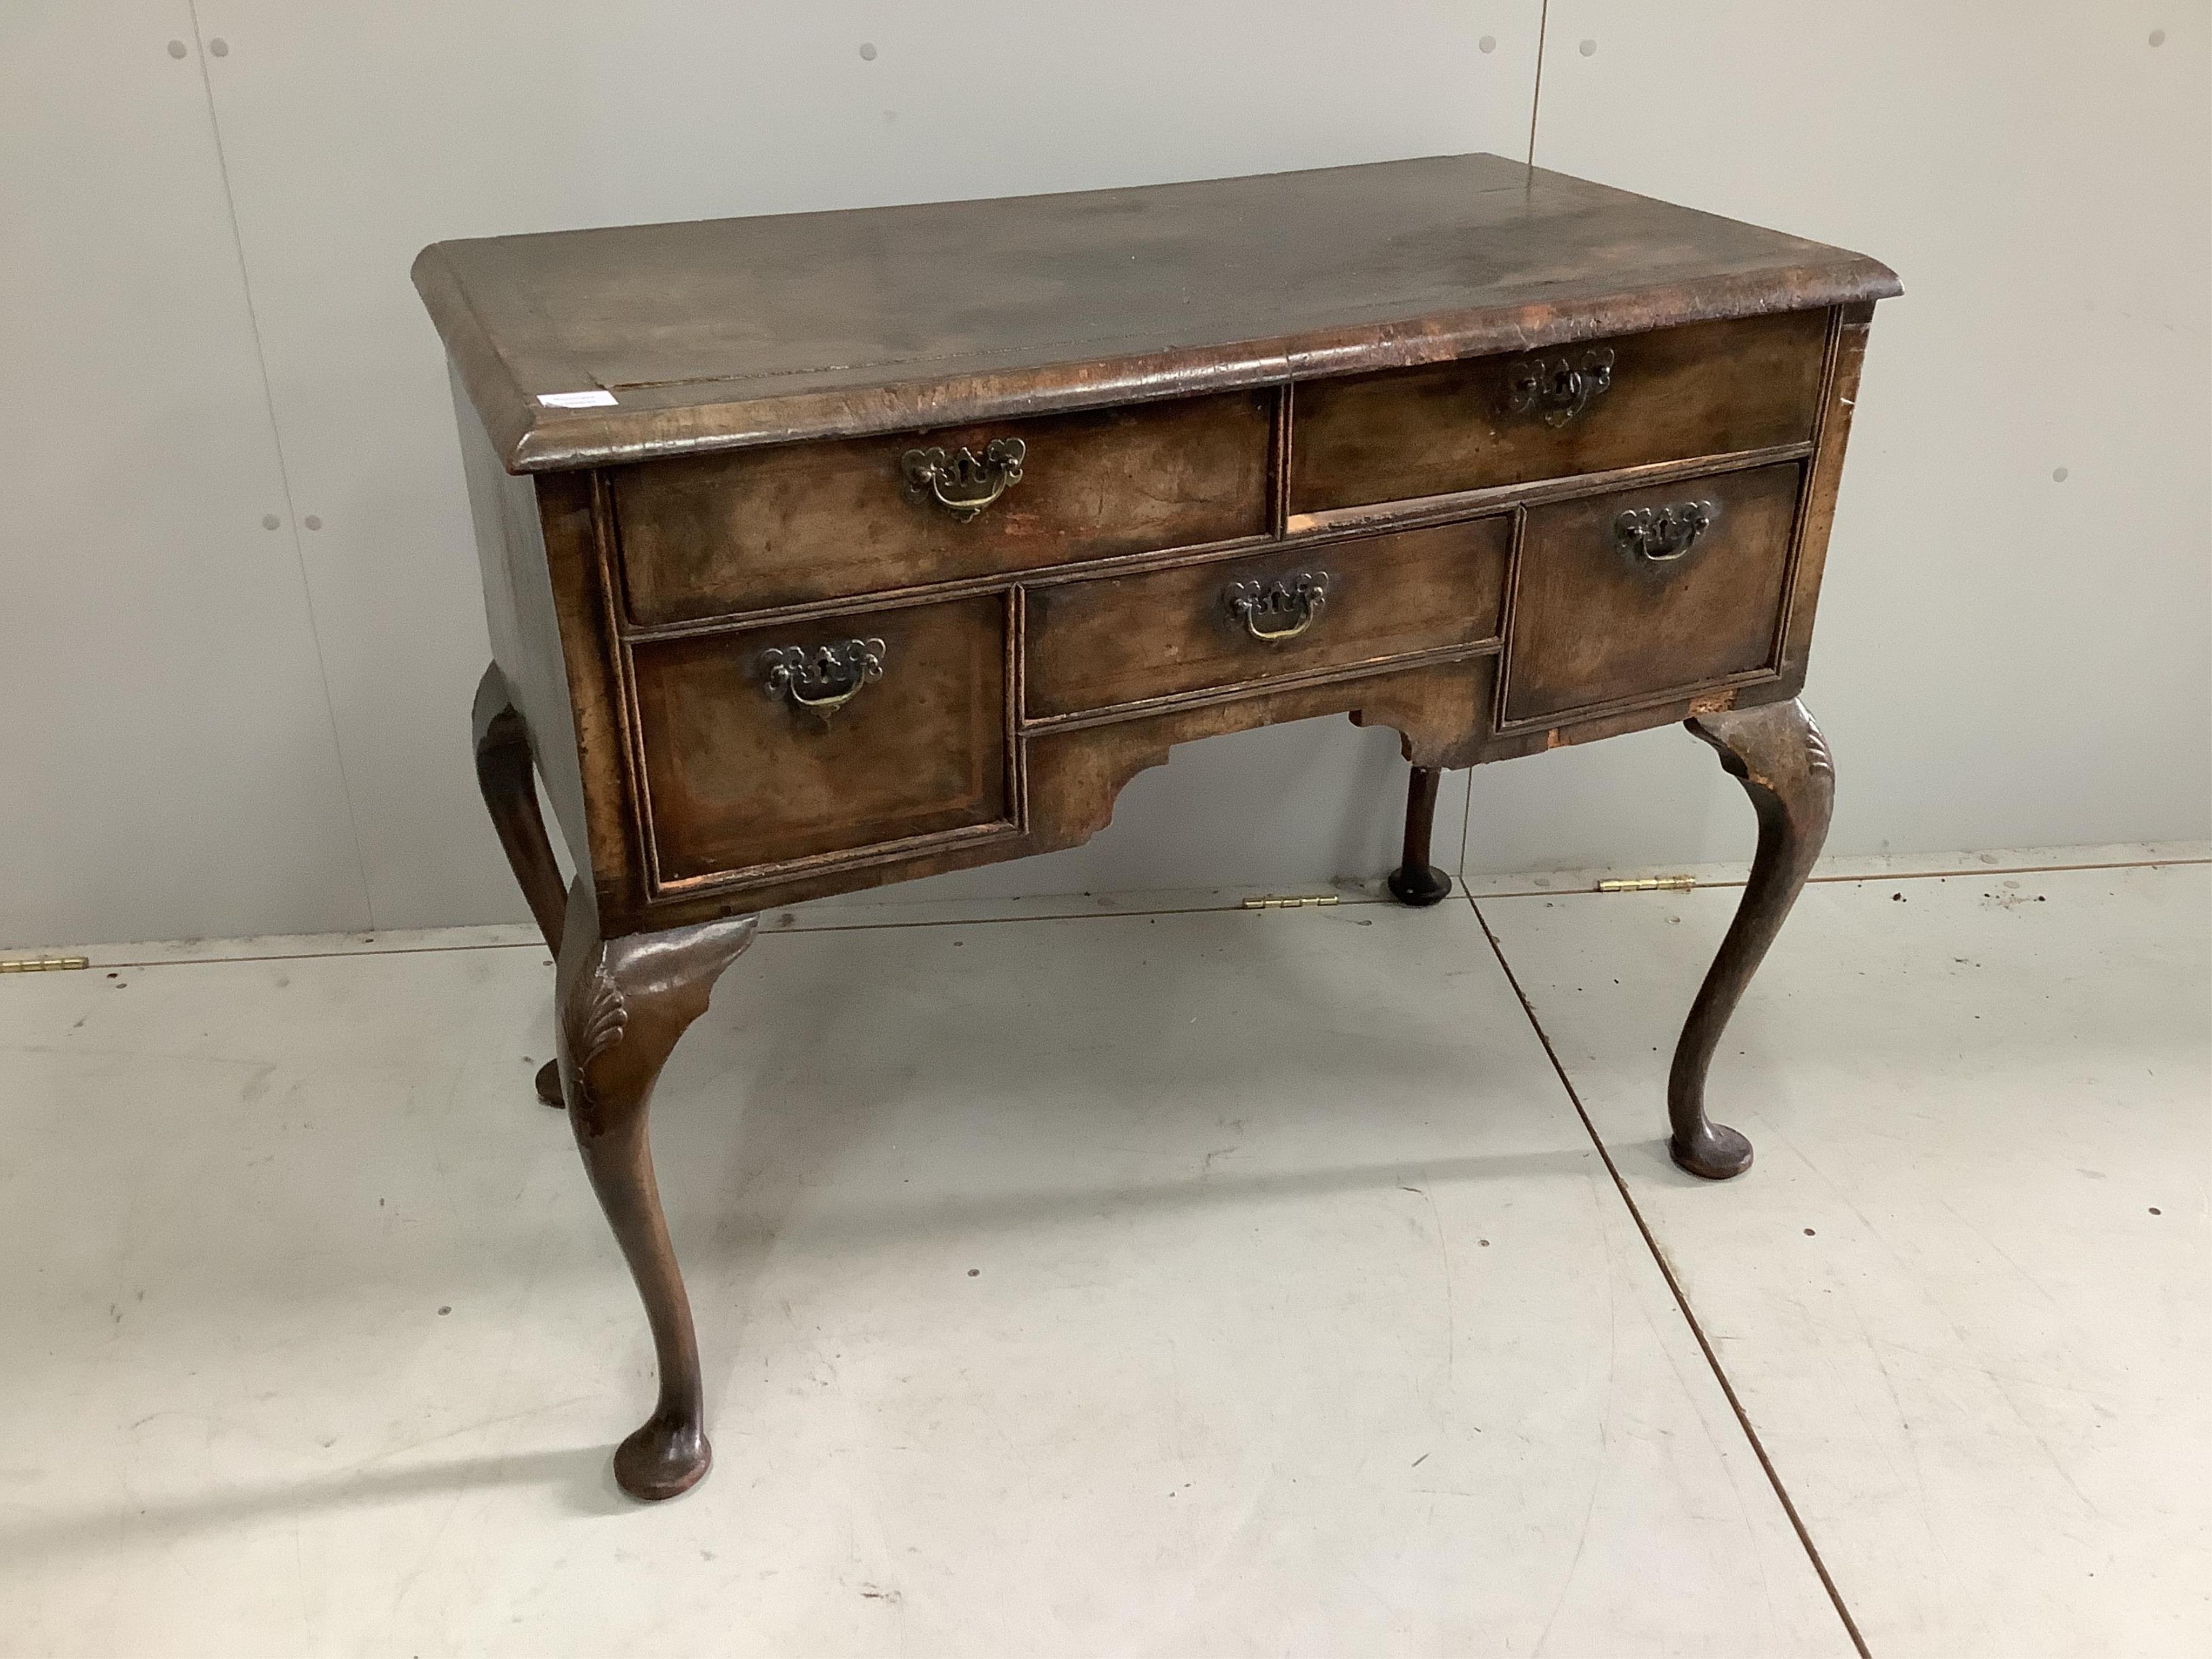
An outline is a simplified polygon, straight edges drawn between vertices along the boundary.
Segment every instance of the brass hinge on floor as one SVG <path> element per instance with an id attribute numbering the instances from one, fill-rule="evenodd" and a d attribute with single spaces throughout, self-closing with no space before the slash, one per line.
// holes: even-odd
<path id="1" fill-rule="evenodd" d="M 84 969 L 90 966 L 88 958 L 82 956 L 70 956 L 0 960 L 0 974 L 24 973 Z"/>
<path id="2" fill-rule="evenodd" d="M 1308 896 L 1279 896 L 1249 897 L 1242 900 L 1242 908 L 1247 910 L 1284 909 L 1333 906 L 1340 903 L 1339 896 L 1332 894 Z"/>
<path id="3" fill-rule="evenodd" d="M 1599 882 L 1596 890 L 1601 893 L 1621 893 L 1657 891 L 1688 891 L 1695 889 L 1696 878 L 1688 875 L 1669 877 L 1606 880 Z"/>

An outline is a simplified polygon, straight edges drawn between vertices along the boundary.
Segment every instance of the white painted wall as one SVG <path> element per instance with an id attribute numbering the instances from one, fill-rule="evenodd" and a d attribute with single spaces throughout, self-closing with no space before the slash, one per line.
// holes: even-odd
<path id="1" fill-rule="evenodd" d="M 2205 836 L 2212 818 L 2212 9 L 2204 0 L 1856 0 L 1850 6 L 1778 0 L 1549 0 L 1536 162 L 1869 252 L 1899 270 L 1907 292 L 1878 309 L 1846 464 L 1805 697 L 1837 750 L 1839 792 L 1829 848 L 1843 854 Z M 1485 769 L 1474 775 L 1468 869 L 1692 863 L 1747 854 L 1755 830 L 1737 788 L 1679 732 L 1666 732 Z"/>
<path id="2" fill-rule="evenodd" d="M 12 694 L 0 745 L 0 940 L 21 943 L 522 919 L 465 760 L 465 708 L 487 649 L 439 345 L 405 278 L 424 242 L 496 232 L 1139 183 L 1490 148 L 1540 162 L 1863 248 L 1898 266 L 1910 291 L 1877 325 L 1809 690 L 1846 769 L 1837 851 L 2200 836 L 2209 831 L 2208 267 L 2207 0 L 2099 6 L 1550 0 L 1540 111 L 1534 111 L 1544 0 L 998 6 L 392 3 L 340 9 L 258 0 L 16 0 L 0 14 L 0 180 L 10 249 L 0 269 L 12 504 L 1 547 Z M 1112 830 L 1075 853 L 938 880 L 935 890 L 1011 892 L 1319 879 L 1389 866 L 1401 780 L 1392 737 L 1330 720 L 1195 744 L 1129 788 Z M 1468 867 L 1663 861 L 1735 851 L 1749 820 L 1687 739 L 1664 732 L 1480 774 Z M 1455 854 L 1467 792 L 1452 788 L 1438 846 Z"/>
<path id="3" fill-rule="evenodd" d="M 112 939 L 263 927 L 340 929 L 367 926 L 370 909 L 345 799 L 292 513 L 260 371 L 210 112 L 185 3 L 86 6 L 64 0 L 10 0 L 0 11 L 0 465 L 7 483 L 0 528 L 0 942 Z"/>

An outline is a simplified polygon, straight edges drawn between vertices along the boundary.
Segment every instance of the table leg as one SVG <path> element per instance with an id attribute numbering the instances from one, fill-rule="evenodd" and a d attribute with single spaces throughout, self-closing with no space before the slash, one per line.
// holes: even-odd
<path id="1" fill-rule="evenodd" d="M 1689 730 L 1717 750 L 1723 768 L 1741 782 L 1758 816 L 1759 835 L 1755 857 L 1739 908 L 1691 1010 L 1674 1055 L 1668 1084 L 1672 1158 L 1683 1170 L 1709 1179 L 1728 1179 L 1749 1166 L 1753 1154 L 1748 1140 L 1735 1129 L 1709 1121 L 1703 1109 L 1706 1074 L 1724 1027 L 1804 884 L 1824 842 L 1832 806 L 1834 768 L 1827 744 L 1801 702 L 1794 701 L 1745 710 L 1699 715 L 1686 722 Z"/>
<path id="2" fill-rule="evenodd" d="M 561 1071 L 572 1128 L 593 1188 L 635 1278 L 653 1336 L 659 1377 L 659 1401 L 652 1417 L 622 1443 L 613 1457 L 616 1480 L 624 1492 L 642 1501 L 672 1498 L 698 1482 L 710 1466 L 698 1352 L 690 1310 L 658 1192 L 647 1122 L 650 1096 L 665 1062 L 688 1027 L 708 1006 L 714 980 L 753 940 L 757 917 L 747 915 L 602 941 L 588 884 L 580 878 L 571 891 L 557 978 Z"/>
<path id="3" fill-rule="evenodd" d="M 503 676 L 495 663 L 487 668 L 477 692 L 471 717 L 476 768 L 482 794 L 514 875 L 551 951 L 557 957 L 562 941 L 566 901 L 563 886 L 539 806 L 533 775 L 533 758 L 526 726 L 514 706 Z M 549 1060 L 536 1075 L 538 1099 L 556 1109 L 562 1105 L 556 1062 Z"/>
<path id="4" fill-rule="evenodd" d="M 1450 877 L 1431 864 L 1430 856 L 1434 811 L 1441 775 L 1437 769 L 1415 766 L 1409 779 L 1401 865 L 1388 879 L 1389 890 L 1403 903 L 1417 908 L 1434 905 L 1448 896 L 1451 889 Z"/>

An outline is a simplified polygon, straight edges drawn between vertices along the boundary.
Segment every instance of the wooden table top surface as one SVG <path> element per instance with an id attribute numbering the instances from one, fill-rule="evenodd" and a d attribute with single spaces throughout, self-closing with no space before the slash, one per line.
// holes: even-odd
<path id="1" fill-rule="evenodd" d="M 424 249 L 413 276 L 503 459 L 515 471 L 563 469 L 806 437 L 852 435 L 1299 380 L 1528 348 L 1687 322 L 1880 299 L 1901 291 L 1893 274 L 1870 258 L 1490 155 L 1470 155 L 1126 189 L 453 240 Z M 540 398 L 611 392 L 613 405 L 562 407 Z"/>

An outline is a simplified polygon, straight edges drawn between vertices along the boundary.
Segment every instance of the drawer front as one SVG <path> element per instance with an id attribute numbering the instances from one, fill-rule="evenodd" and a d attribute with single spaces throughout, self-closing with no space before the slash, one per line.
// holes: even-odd
<path id="1" fill-rule="evenodd" d="M 1050 565 L 1074 559 L 1226 540 L 1266 531 L 1273 419 L 1271 394 L 1240 393 L 1065 416 L 842 441 L 778 446 L 618 468 L 610 476 L 629 613 L 641 624 L 669 623 Z M 908 454 L 942 457 L 935 472 Z"/>
<path id="2" fill-rule="evenodd" d="M 1294 514 L 1796 443 L 1811 438 L 1826 349 L 1828 314 L 1823 310 L 1677 328 L 1578 345 L 1297 386 L 1294 404 L 1289 510 Z"/>
<path id="3" fill-rule="evenodd" d="M 1291 550 L 1277 548 L 1262 556 L 1036 588 L 1028 592 L 1024 699 L 1032 719 L 1080 713 L 1163 696 L 1228 687 L 1486 641 L 1497 635 L 1510 539 L 1510 519 L 1498 516 Z"/>
<path id="4" fill-rule="evenodd" d="M 658 880 L 661 888 L 1015 819 L 1009 763 L 1007 602 L 1003 593 L 640 646 L 634 654 L 641 744 Z"/>
<path id="5" fill-rule="evenodd" d="M 1789 464 L 1543 507 L 1528 514 L 1516 585 L 1504 722 L 1550 720 L 1571 711 L 1680 691 L 1774 666 L 1802 465 Z"/>

